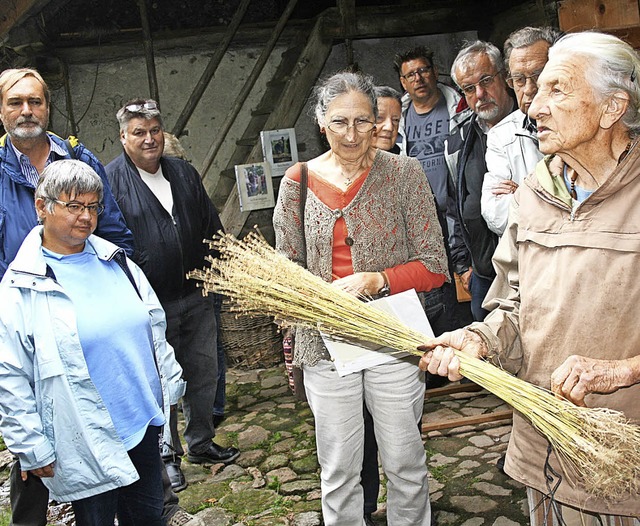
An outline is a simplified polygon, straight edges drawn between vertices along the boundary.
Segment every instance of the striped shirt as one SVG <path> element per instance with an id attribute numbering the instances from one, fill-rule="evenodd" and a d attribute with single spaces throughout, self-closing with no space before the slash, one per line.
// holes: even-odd
<path id="1" fill-rule="evenodd" d="M 39 182 L 40 175 L 35 166 L 31 162 L 30 158 L 25 154 L 21 152 L 9 141 L 8 141 L 17 157 L 20 165 L 21 173 L 30 184 L 35 188 Z M 63 158 L 67 158 L 69 155 L 67 150 L 49 139 L 49 137 L 45 135 L 46 138 L 50 146 L 50 152 L 46 161 L 45 167 L 57 159 L 54 157 L 54 153 Z"/>

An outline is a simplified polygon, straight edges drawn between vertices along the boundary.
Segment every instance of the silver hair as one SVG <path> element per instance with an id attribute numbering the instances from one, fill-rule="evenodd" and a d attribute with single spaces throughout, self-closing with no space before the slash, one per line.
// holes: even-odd
<path id="1" fill-rule="evenodd" d="M 48 212 L 53 212 L 55 202 L 63 194 L 74 196 L 91 193 L 97 194 L 101 203 L 103 199 L 103 183 L 99 175 L 87 164 L 79 160 L 63 159 L 51 163 L 43 170 L 35 191 L 35 199 L 41 198 L 45 200 L 45 206 Z"/>
<path id="2" fill-rule="evenodd" d="M 402 96 L 400 92 L 391 87 L 387 86 L 376 86 L 374 89 L 375 94 L 377 99 L 382 98 L 391 98 L 398 101 L 401 105 L 402 101 Z"/>
<path id="3" fill-rule="evenodd" d="M 558 29 L 551 27 L 525 27 L 515 31 L 510 34 L 504 44 L 504 61 L 507 68 L 512 50 L 530 46 L 540 41 L 545 41 L 551 46 L 564 34 Z"/>
<path id="4" fill-rule="evenodd" d="M 339 72 L 325 80 L 322 84 L 315 88 L 315 115 L 317 123 L 323 125 L 327 109 L 331 102 L 336 98 L 341 95 L 352 92 L 363 93 L 369 100 L 375 121 L 378 115 L 374 82 L 372 77 L 363 73 L 345 72 Z"/>
<path id="5" fill-rule="evenodd" d="M 156 101 L 152 99 L 136 98 L 131 100 L 130 100 L 120 108 L 116 114 L 119 126 L 121 132 L 126 132 L 128 124 L 132 119 L 141 118 L 148 120 L 156 118 L 164 131 L 164 127 L 159 107 Z M 139 105 L 143 106 L 146 103 L 152 103 L 156 105 L 156 109 L 148 109 L 144 107 L 136 111 L 131 111 L 127 109 L 128 106 L 135 105 Z"/>
<path id="6" fill-rule="evenodd" d="M 451 67 L 451 77 L 459 88 L 460 86 L 456 74 L 456 70 L 476 55 L 481 54 L 486 54 L 494 67 L 499 72 L 504 70 L 504 63 L 500 51 L 496 46 L 489 42 L 477 40 L 477 41 L 468 44 L 459 51 Z"/>
<path id="7" fill-rule="evenodd" d="M 587 31 L 579 33 L 567 34 L 558 41 L 549 51 L 549 58 L 567 55 L 570 60 L 577 56 L 585 57 L 585 76 L 598 100 L 603 101 L 614 96 L 622 90 L 629 98 L 628 108 L 622 118 L 622 122 L 634 136 L 640 135 L 640 83 L 638 77 L 640 73 L 640 59 L 634 49 L 624 41 L 612 35 L 591 31 Z"/>

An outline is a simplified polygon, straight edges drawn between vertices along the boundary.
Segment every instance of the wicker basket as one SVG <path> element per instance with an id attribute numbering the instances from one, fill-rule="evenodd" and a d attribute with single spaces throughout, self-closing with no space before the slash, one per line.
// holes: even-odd
<path id="1" fill-rule="evenodd" d="M 221 336 L 227 359 L 228 366 L 250 369 L 275 366 L 283 362 L 282 338 L 271 317 L 249 317 L 230 311 L 227 304 L 223 303 L 221 310 Z"/>

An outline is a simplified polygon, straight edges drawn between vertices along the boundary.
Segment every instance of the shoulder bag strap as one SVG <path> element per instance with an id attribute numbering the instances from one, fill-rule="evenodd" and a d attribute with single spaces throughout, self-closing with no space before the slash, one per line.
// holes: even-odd
<path id="1" fill-rule="evenodd" d="M 307 163 L 303 162 L 301 165 L 300 192 L 300 219 L 302 232 L 303 246 L 303 252 L 305 256 L 305 267 L 306 265 L 306 245 L 305 226 L 304 221 L 306 204 L 308 188 L 308 170 Z"/>
<path id="2" fill-rule="evenodd" d="M 77 159 L 77 157 L 74 149 L 71 143 L 70 139 L 66 139 L 64 142 L 66 148 L 68 152 L 71 159 Z"/>

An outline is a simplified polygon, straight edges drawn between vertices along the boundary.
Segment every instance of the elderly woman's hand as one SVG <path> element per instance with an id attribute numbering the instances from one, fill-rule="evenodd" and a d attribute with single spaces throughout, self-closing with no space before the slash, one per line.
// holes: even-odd
<path id="1" fill-rule="evenodd" d="M 575 355 L 571 355 L 551 374 L 551 390 L 555 393 L 564 397 L 580 406 L 585 406 L 585 397 L 591 393 L 599 393 L 603 394 L 615 392 L 622 387 L 628 386 L 638 382 L 639 357 L 628 360 L 601 360 Z"/>
<path id="2" fill-rule="evenodd" d="M 481 358 L 485 357 L 488 353 L 487 347 L 481 337 L 477 334 L 465 329 L 460 329 L 455 331 L 444 333 L 440 336 L 429 343 L 418 347 L 419 350 L 426 351 L 419 362 L 419 367 L 425 371 L 442 376 L 447 376 L 450 381 L 455 381 L 459 380 L 463 377 L 459 372 L 460 363 L 453 350 L 459 350 L 475 357 Z"/>
<path id="3" fill-rule="evenodd" d="M 359 272 L 333 281 L 333 285 L 338 287 L 347 292 L 356 296 L 364 296 L 366 297 L 375 296 L 385 283 L 384 278 L 381 272 Z"/>
<path id="4" fill-rule="evenodd" d="M 492 194 L 496 196 L 501 195 L 505 195 L 515 193 L 519 185 L 515 181 L 511 180 L 503 180 L 496 184 L 492 188 Z"/>

